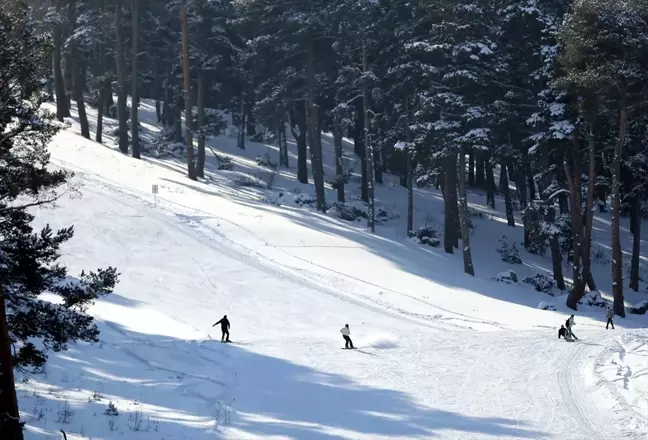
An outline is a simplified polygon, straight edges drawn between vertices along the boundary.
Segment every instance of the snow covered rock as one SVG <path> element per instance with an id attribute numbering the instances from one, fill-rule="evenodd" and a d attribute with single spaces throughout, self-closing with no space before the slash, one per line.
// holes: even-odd
<path id="1" fill-rule="evenodd" d="M 555 286 L 555 281 L 547 275 L 539 273 L 534 274 L 536 275 L 526 277 L 521 281 L 524 283 L 531 284 L 536 291 L 551 294 L 549 295 L 554 296 L 553 290 Z"/>
<path id="2" fill-rule="evenodd" d="M 607 307 L 607 304 L 598 291 L 590 291 L 585 294 L 578 304 L 581 305 L 586 305 L 594 307 L 598 307 L 602 308 Z"/>
<path id="3" fill-rule="evenodd" d="M 543 310 L 550 310 L 555 311 L 556 309 L 555 305 L 551 303 L 548 303 L 543 301 L 538 304 L 537 308 Z"/>
<path id="4" fill-rule="evenodd" d="M 628 308 L 628 312 L 632 314 L 636 314 L 641 315 L 646 314 L 647 311 L 648 313 L 648 300 L 644 300 Z"/>
<path id="5" fill-rule="evenodd" d="M 436 247 L 440 246 L 440 242 L 439 235 L 438 231 L 431 226 L 425 226 L 421 227 L 414 231 L 409 231 L 408 236 L 417 238 L 420 244 L 424 244 L 432 247 Z"/>
<path id="6" fill-rule="evenodd" d="M 508 271 L 498 273 L 496 277 L 496 281 L 502 282 L 507 284 L 516 283 L 518 282 L 518 278 L 516 273 L 512 270 L 508 270 Z"/>
<path id="7" fill-rule="evenodd" d="M 366 218 L 366 212 L 354 205 L 344 203 L 336 202 L 332 204 L 332 208 L 335 212 L 338 218 L 347 221 L 356 221 L 361 218 Z"/>

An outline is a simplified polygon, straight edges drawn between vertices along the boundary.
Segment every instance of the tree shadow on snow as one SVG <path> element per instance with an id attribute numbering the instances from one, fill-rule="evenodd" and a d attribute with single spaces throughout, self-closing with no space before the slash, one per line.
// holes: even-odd
<path id="1" fill-rule="evenodd" d="M 234 344 L 223 344 L 215 340 L 191 341 L 133 332 L 114 322 L 100 322 L 102 344 L 73 346 L 68 352 L 52 354 L 45 375 L 33 375 L 20 393 L 20 403 L 32 433 L 39 428 L 53 436 L 61 429 L 94 437 L 101 435 L 110 438 L 132 431 L 150 432 L 152 438 L 213 438 L 214 431 L 224 429 L 230 439 L 240 436 L 262 438 L 273 435 L 302 440 L 326 440 L 352 438 L 359 436 L 397 438 L 440 438 L 452 431 L 499 438 L 539 438 L 546 434 L 527 428 L 524 422 L 496 417 L 471 416 L 418 404 L 402 392 L 364 386 L 339 374 L 319 371 L 281 359 L 254 353 Z M 67 424 L 56 419 L 66 399 L 70 404 L 72 414 Z M 113 418 L 104 414 L 109 400 L 116 404 L 121 415 Z M 143 421 L 136 426 L 137 416 Z"/>

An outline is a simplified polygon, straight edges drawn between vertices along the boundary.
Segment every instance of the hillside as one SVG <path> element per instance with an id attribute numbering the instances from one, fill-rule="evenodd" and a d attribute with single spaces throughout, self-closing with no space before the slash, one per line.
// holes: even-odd
<path id="1" fill-rule="evenodd" d="M 334 210 L 322 215 L 309 206 L 313 187 L 297 183 L 293 168 L 279 170 L 277 175 L 255 163 L 257 155 L 277 156 L 274 147 L 248 141 L 246 151 L 238 150 L 233 136 L 211 138 L 206 180 L 195 183 L 186 178 L 182 161 L 148 156 L 139 161 L 120 154 L 109 139 L 105 147 L 81 138 L 75 122 L 71 129 L 58 135 L 51 147 L 53 165 L 76 171 L 74 197 L 62 197 L 57 207 L 38 210 L 36 221 L 58 227 L 74 223 L 77 234 L 66 248 L 65 261 L 74 269 L 115 265 L 123 275 L 115 293 L 90 309 L 102 328 L 100 345 L 82 344 L 52 355 L 45 374 L 24 374 L 19 399 L 27 420 L 28 439 L 55 438 L 63 428 L 70 438 L 147 438 L 302 439 L 391 439 L 395 438 L 492 439 L 533 438 L 640 439 L 648 432 L 646 353 L 646 315 L 617 319 L 615 332 L 604 330 L 604 309 L 583 305 L 576 315 L 576 333 L 582 341 L 571 344 L 556 339 L 556 330 L 571 312 L 564 305 L 564 297 L 539 293 L 526 283 L 505 284 L 494 280 L 498 273 L 513 269 L 520 280 L 538 273 L 551 273 L 551 259 L 527 254 L 522 247 L 522 227 L 507 228 L 501 199 L 496 199 L 497 211 L 485 206 L 485 195 L 473 190 L 469 196 L 473 225 L 471 236 L 476 277 L 464 275 L 461 257 L 405 237 L 406 192 L 390 174 L 376 190 L 377 206 L 386 213 L 375 234 L 368 233 L 363 220 L 352 222 L 339 219 Z M 610 293 L 609 214 L 596 214 L 595 229 L 596 262 L 594 276 L 604 298 Z M 442 196 L 432 188 L 417 188 L 415 195 L 415 226 L 443 225 Z M 496 250 L 503 234 L 519 246 L 522 265 L 505 264 Z M 158 132 L 151 104 L 144 102 L 139 111 L 145 139 L 153 140 Z M 219 331 L 210 326 L 225 314 L 232 320 L 232 345 L 220 345 Z M 357 352 L 341 351 L 340 327 L 349 323 Z M 352 176 L 346 198 L 358 207 L 358 175 Z M 631 238 L 624 218 L 622 237 L 624 250 L 630 250 Z M 331 143 L 324 137 L 325 164 L 333 164 Z M 629 305 L 647 298 L 645 293 L 627 294 Z M 233 170 L 217 170 L 224 157 L 231 157 Z M 112 400 L 120 415 L 103 414 Z M 357 168 L 351 147 L 346 153 L 350 166 Z M 552 304 L 556 311 L 538 309 L 540 302 Z M 326 177 L 333 177 L 333 169 L 325 167 Z M 152 185 L 158 185 L 159 195 L 151 194 Z M 327 200 L 336 200 L 328 187 Z M 116 123 L 108 120 L 107 133 Z"/>

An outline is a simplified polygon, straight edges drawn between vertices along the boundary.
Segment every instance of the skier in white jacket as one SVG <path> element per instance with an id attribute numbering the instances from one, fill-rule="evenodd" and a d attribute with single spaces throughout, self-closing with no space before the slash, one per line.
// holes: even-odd
<path id="1" fill-rule="evenodd" d="M 346 324 L 345 325 L 340 331 L 345 341 L 345 348 L 348 349 L 354 349 L 353 343 L 350 337 L 350 331 L 349 326 L 350 325 Z"/>

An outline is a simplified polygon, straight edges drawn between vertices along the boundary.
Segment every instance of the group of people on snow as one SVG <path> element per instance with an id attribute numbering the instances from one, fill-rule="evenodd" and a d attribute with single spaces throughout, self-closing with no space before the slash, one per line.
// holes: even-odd
<path id="1" fill-rule="evenodd" d="M 572 328 L 575 324 L 574 315 L 572 314 L 560 328 L 558 332 L 558 339 L 564 338 L 567 341 L 571 341 L 578 340 L 578 338 L 573 332 Z M 222 333 L 221 342 L 226 343 L 231 342 L 229 336 L 230 323 L 226 315 L 221 319 L 211 326 L 214 327 L 220 324 Z M 348 324 L 346 324 L 340 331 L 345 342 L 345 349 L 354 349 L 354 346 L 350 336 L 351 332 Z M 615 314 L 613 309 L 610 307 L 607 311 L 606 317 L 607 321 L 606 326 L 607 330 L 611 324 L 613 330 L 614 326 L 613 319 Z"/>
<path id="2" fill-rule="evenodd" d="M 575 324 L 574 320 L 574 316 L 573 314 L 566 320 L 565 325 L 561 325 L 561 327 L 558 332 L 558 339 L 563 338 L 567 341 L 579 340 L 578 339 L 573 332 L 572 328 Z M 607 318 L 606 327 L 606 331 L 611 324 L 613 331 L 614 327 L 613 319 L 615 315 L 614 310 L 610 307 L 609 307 L 606 314 L 606 320 Z"/>
<path id="3" fill-rule="evenodd" d="M 223 315 L 225 316 L 211 326 L 214 327 L 220 324 L 222 333 L 221 340 L 222 343 L 227 343 L 231 342 L 229 336 L 230 322 L 227 317 L 227 315 Z M 350 337 L 350 329 L 348 324 L 345 325 L 340 331 L 343 336 L 345 343 L 345 349 L 353 349 L 355 348 L 352 341 Z"/>

